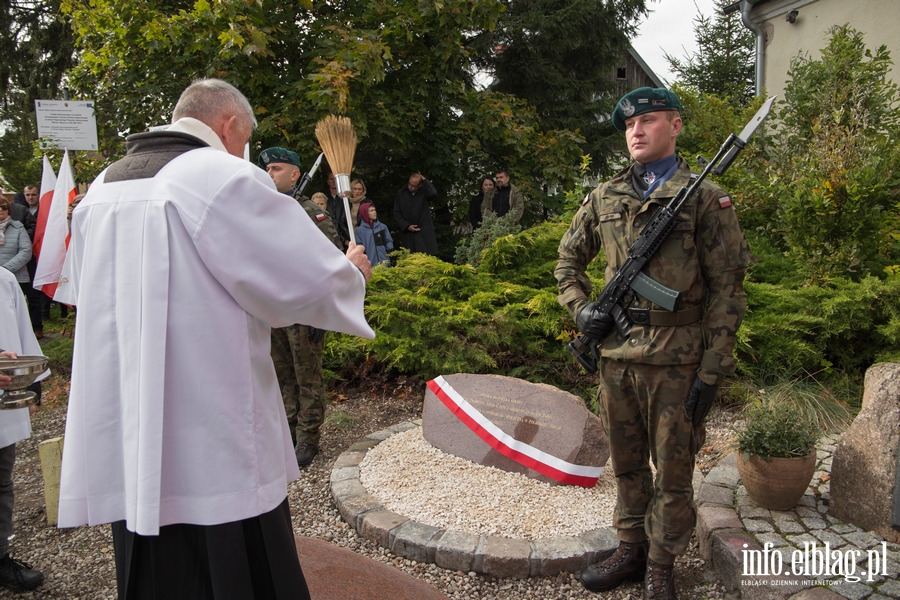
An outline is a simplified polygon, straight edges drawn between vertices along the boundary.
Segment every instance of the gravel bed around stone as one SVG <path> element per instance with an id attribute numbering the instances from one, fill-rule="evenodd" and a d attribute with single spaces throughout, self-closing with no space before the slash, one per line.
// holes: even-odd
<path id="1" fill-rule="evenodd" d="M 385 508 L 421 523 L 439 528 L 469 533 L 530 540 L 560 536 L 574 536 L 592 530 L 610 526 L 615 503 L 615 484 L 607 468 L 595 487 L 587 488 L 565 485 L 553 485 L 492 467 L 480 465 L 444 452 L 428 443 L 423 437 L 422 427 L 391 435 L 370 451 L 360 465 L 360 482 Z"/>
<path id="2" fill-rule="evenodd" d="M 406 378 L 388 379 L 370 376 L 365 389 L 332 390 L 319 454 L 298 480 L 289 484 L 288 493 L 295 534 L 321 539 L 397 568 L 431 585 L 453 600 L 577 600 L 602 597 L 584 590 L 577 580 L 577 573 L 561 573 L 557 576 L 523 579 L 503 579 L 442 569 L 433 564 L 418 563 L 395 555 L 374 543 L 362 538 L 342 520 L 331 497 L 329 481 L 334 460 L 359 438 L 399 422 L 421 417 L 424 387 L 421 382 Z M 16 499 L 14 515 L 14 535 L 10 548 L 12 555 L 31 564 L 45 574 L 45 583 L 32 592 L 16 594 L 0 588 L 0 599 L 14 598 L 27 600 L 114 599 L 116 594 L 111 535 L 108 525 L 61 530 L 47 525 L 43 499 L 43 483 L 37 448 L 39 441 L 63 435 L 68 381 L 54 375 L 45 386 L 45 404 L 33 418 L 33 437 L 18 444 L 14 480 Z M 692 543 L 686 554 L 678 558 L 676 565 L 678 597 L 686 599 L 736 599 L 735 595 L 727 595 L 699 555 L 696 544 Z M 603 594 L 604 600 L 637 600 L 642 594 L 641 584 L 631 584 Z M 711 445 L 700 458 L 701 464 L 719 450 Z M 713 422 L 719 418 L 714 409 Z"/>

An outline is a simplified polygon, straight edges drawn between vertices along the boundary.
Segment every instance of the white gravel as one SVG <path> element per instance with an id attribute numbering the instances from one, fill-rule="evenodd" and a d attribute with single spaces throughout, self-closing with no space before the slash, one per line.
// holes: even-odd
<path id="1" fill-rule="evenodd" d="M 483 466 L 447 453 L 433 446 L 423 438 L 421 426 L 391 436 L 369 451 L 360 465 L 360 483 L 388 509 L 418 522 L 439 528 L 476 534 L 528 540 L 561 536 L 574 536 L 592 530 L 610 526 L 615 505 L 615 487 L 607 468 L 594 488 L 550 484 L 492 467 Z"/>

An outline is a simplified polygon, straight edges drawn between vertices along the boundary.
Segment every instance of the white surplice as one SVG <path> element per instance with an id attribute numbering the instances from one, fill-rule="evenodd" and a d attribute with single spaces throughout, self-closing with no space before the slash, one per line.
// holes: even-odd
<path id="1" fill-rule="evenodd" d="M 364 316 L 365 277 L 323 236 L 296 201 L 278 192 L 267 174 L 255 166 L 211 147 L 188 151 L 165 166 L 154 178 L 106 183 L 102 173 L 73 214 L 71 241 L 57 297 L 67 299 L 77 307 L 74 359 L 65 440 L 59 510 L 59 527 L 126 520 L 128 529 L 142 535 L 156 535 L 160 526 L 176 523 L 211 525 L 249 518 L 274 509 L 286 496 L 287 483 L 300 476 L 270 353 L 270 328 L 297 323 L 367 337 L 375 337 Z"/>
<path id="2" fill-rule="evenodd" d="M 15 275 L 0 266 L 0 349 L 13 352 L 20 356 L 42 356 L 42 350 L 32 330 L 25 298 Z M 25 408 L 0 410 L 0 449 L 29 437 L 31 432 L 29 409 Z M 47 370 L 36 379 L 41 381 L 51 373 Z"/>

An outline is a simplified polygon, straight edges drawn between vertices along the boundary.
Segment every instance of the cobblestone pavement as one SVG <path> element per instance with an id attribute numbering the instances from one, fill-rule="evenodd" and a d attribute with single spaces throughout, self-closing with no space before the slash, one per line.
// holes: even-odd
<path id="1" fill-rule="evenodd" d="M 727 589 L 739 590 L 742 600 L 769 599 L 820 600 L 864 600 L 900 599 L 900 545 L 884 541 L 879 535 L 841 521 L 829 515 L 831 462 L 838 436 L 828 436 L 819 444 L 817 469 L 809 488 L 795 509 L 787 511 L 774 511 L 759 507 L 748 495 L 738 475 L 736 454 L 732 454 L 717 465 L 699 482 L 697 535 L 702 556 L 710 562 Z"/>

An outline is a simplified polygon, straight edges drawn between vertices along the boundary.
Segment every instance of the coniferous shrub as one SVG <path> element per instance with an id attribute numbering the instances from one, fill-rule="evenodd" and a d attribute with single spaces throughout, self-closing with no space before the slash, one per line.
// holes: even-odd
<path id="1" fill-rule="evenodd" d="M 514 221 L 510 215 L 499 217 L 493 212 L 484 213 L 481 226 L 473 231 L 471 235 L 464 237 L 458 242 L 454 258 L 455 264 L 468 264 L 476 267 L 480 264 L 483 252 L 489 248 L 497 239 L 518 233 L 521 229 L 520 225 Z"/>
<path id="2" fill-rule="evenodd" d="M 565 328 L 572 325 L 556 300 L 555 287 L 535 288 L 515 278 L 503 279 L 486 269 L 478 270 L 469 265 L 452 265 L 425 254 L 400 252 L 392 269 L 376 268 L 368 286 L 366 311 L 368 320 L 377 334 L 373 341 L 349 336 L 333 336 L 326 349 L 326 366 L 337 373 L 371 359 L 394 371 L 429 378 L 442 374 L 460 372 L 513 374 L 527 367 L 529 379 L 562 381 L 566 369 Z M 510 256 L 534 245 L 533 239 L 541 239 L 541 246 L 548 246 L 546 240 L 532 232 L 523 242 L 511 245 L 506 251 L 496 250 L 493 260 L 505 262 Z M 533 264 L 529 261 L 520 263 L 524 271 Z M 548 235 L 555 235 L 558 226 L 548 228 Z M 523 279 L 538 278 L 532 273 Z"/>
<path id="3" fill-rule="evenodd" d="M 876 362 L 900 360 L 900 277 L 882 280 L 869 276 L 856 283 L 848 279 L 836 279 L 826 286 L 790 287 L 765 283 L 746 282 L 747 312 L 738 334 L 737 352 L 739 373 L 759 380 L 776 376 L 792 379 L 803 373 L 822 373 L 824 377 L 838 371 L 860 379 L 867 367 Z"/>

